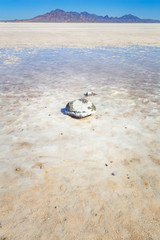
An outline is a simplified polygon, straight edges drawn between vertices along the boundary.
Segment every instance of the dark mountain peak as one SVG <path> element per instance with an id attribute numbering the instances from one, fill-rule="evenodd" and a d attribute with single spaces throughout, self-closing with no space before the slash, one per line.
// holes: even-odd
<path id="1" fill-rule="evenodd" d="M 99 17 L 95 14 L 91 14 L 85 11 L 84 11 L 79 14 L 81 15 L 89 17 L 92 16 Z"/>
<path id="2" fill-rule="evenodd" d="M 65 13 L 65 11 L 60 9 L 54 9 L 56 10 L 52 10 L 52 11 L 47 14 L 49 15 L 53 15 L 55 14 L 58 15 L 56 14 L 60 15 L 64 15 Z"/>
<path id="3" fill-rule="evenodd" d="M 110 17 L 107 15 L 103 17 L 106 18 L 108 19 Z"/>
<path id="4" fill-rule="evenodd" d="M 53 10 L 49 13 L 58 13 L 62 14 L 66 12 L 65 11 L 60 9 L 57 9 Z"/>
<path id="5" fill-rule="evenodd" d="M 72 12 L 66 12 L 63 10 L 59 9 L 55 9 L 48 13 L 34 17 L 35 18 L 24 20 L 16 20 L 16 22 L 19 21 L 24 22 L 22 21 L 35 22 L 88 22 L 95 23 L 93 22 L 106 23 L 139 23 L 160 23 L 160 21 L 156 20 L 146 19 L 141 19 L 131 14 L 128 14 L 118 18 L 119 17 L 109 17 L 108 15 L 104 16 L 99 16 L 95 14 L 91 14 L 85 11 L 81 12 L 82 13 Z"/>
<path id="6" fill-rule="evenodd" d="M 51 11 L 55 12 L 66 12 L 64 10 L 60 9 L 56 9 Z"/>
<path id="7" fill-rule="evenodd" d="M 131 14 L 126 14 L 128 15 L 125 15 L 119 18 L 122 22 L 134 23 L 143 22 L 143 20 L 139 18 L 138 17 Z"/>
<path id="8" fill-rule="evenodd" d="M 130 14 L 126 14 L 123 16 L 132 17 L 137 17 L 134 15 Z"/>
<path id="9" fill-rule="evenodd" d="M 128 19 L 141 19 L 139 18 L 138 17 L 131 14 L 126 14 L 128 15 L 125 15 L 119 18 L 122 18 L 125 19 L 123 18 Z"/>
<path id="10" fill-rule="evenodd" d="M 85 11 L 84 11 L 79 14 L 86 15 L 93 15 Z"/>

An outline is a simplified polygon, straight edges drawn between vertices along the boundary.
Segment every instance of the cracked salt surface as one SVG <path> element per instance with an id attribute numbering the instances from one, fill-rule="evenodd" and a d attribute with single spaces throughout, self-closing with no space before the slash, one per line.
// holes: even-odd
<path id="1" fill-rule="evenodd" d="M 78 239 L 149 239 L 160 240 L 160 170 L 160 54 L 160 47 L 139 47 L 135 46 L 126 48 L 111 47 L 90 49 L 0 49 L 0 184 L 0 220 L 1 226 L 0 237 L 8 239 L 43 239 Z M 89 98 L 97 107 L 96 115 L 81 120 L 76 120 L 62 114 L 60 110 L 70 101 L 81 98 L 86 91 L 93 91 L 98 94 Z"/>

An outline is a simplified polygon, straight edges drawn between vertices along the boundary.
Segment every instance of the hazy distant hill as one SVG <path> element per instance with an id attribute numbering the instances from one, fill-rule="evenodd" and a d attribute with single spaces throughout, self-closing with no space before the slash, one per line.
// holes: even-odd
<path id="1" fill-rule="evenodd" d="M 121 17 L 110 17 L 107 15 L 103 17 L 104 16 L 99 16 L 95 14 L 91 14 L 87 12 L 83 12 L 79 13 L 75 12 L 66 12 L 62 10 L 58 9 L 57 9 L 55 10 L 54 10 L 49 13 L 37 16 L 31 19 L 21 20 L 14 20 L 12 21 L 24 22 L 22 21 L 33 22 L 84 22 L 103 23 L 160 23 L 160 21 L 159 20 L 145 19 L 141 19 L 137 17 L 130 14 L 129 15 L 125 15 Z"/>

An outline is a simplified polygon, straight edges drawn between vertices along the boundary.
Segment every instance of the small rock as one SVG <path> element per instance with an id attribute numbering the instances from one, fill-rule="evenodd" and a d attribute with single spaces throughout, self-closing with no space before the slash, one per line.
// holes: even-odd
<path id="1" fill-rule="evenodd" d="M 21 171 L 21 168 L 16 168 L 15 170 L 17 171 Z"/>
<path id="2" fill-rule="evenodd" d="M 112 176 L 116 176 L 115 175 L 114 171 L 113 173 L 111 173 Z"/>
<path id="3" fill-rule="evenodd" d="M 108 166 L 108 164 L 105 164 L 105 166 Z"/>
<path id="4" fill-rule="evenodd" d="M 70 116 L 76 118 L 80 118 L 78 119 L 83 118 L 89 116 L 94 113 L 96 112 L 96 108 L 95 105 L 86 99 L 82 98 L 82 99 L 75 100 L 70 102 L 66 105 L 65 111 L 65 115 L 66 114 Z"/>
<path id="5" fill-rule="evenodd" d="M 96 93 L 89 91 L 85 93 L 84 96 L 88 97 L 89 96 L 95 96 L 96 94 Z"/>

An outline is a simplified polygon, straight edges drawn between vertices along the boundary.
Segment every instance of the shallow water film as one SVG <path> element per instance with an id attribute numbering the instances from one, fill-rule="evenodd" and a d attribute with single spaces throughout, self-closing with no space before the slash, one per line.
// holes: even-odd
<path id="1" fill-rule="evenodd" d="M 134 46 L 125 48 L 109 47 L 102 48 L 84 49 L 59 48 L 55 49 L 0 49 L 0 56 L 0 240 L 17 240 L 21 239 L 28 240 L 63 240 L 111 240 L 160 240 L 160 234 L 160 47 L 140 47 Z M 61 111 L 69 101 L 82 98 L 87 91 L 92 91 L 97 94 L 86 98 L 96 105 L 97 113 L 86 118 L 77 120 L 66 115 Z"/>
<path id="2" fill-rule="evenodd" d="M 49 88 L 47 87 L 63 89 L 67 91 L 71 84 L 74 89 L 78 87 L 109 87 L 117 87 L 117 89 L 121 87 L 127 88 L 130 91 L 147 91 L 147 93 L 155 91 L 158 86 L 159 88 L 160 70 L 160 48 L 156 47 L 138 47 L 121 48 L 112 47 L 89 49 L 25 49 L 19 50 L 1 49 L 0 53 L 1 59 L 0 70 L 1 82 L 1 86 L 3 90 L 23 91 L 22 90 L 26 91 L 30 89 L 27 88 L 35 88 L 44 91 L 44 86 L 47 90 Z"/>

